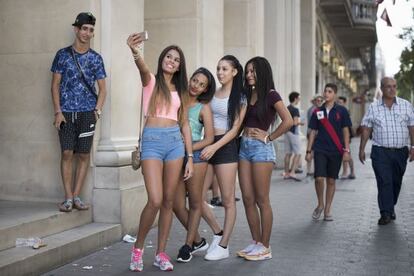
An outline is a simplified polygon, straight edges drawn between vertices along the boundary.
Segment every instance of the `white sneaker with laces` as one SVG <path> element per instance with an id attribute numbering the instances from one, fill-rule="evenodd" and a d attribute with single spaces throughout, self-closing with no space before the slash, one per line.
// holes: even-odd
<path id="1" fill-rule="evenodd" d="M 261 243 L 257 243 L 253 250 L 245 255 L 244 258 L 247 260 L 254 261 L 267 260 L 272 258 L 272 254 L 270 246 L 267 248 L 262 244 Z"/>
<path id="2" fill-rule="evenodd" d="M 222 246 L 218 245 L 216 245 L 210 252 L 205 255 L 204 259 L 207 260 L 212 261 L 224 259 L 229 257 L 229 248 L 223 248 Z"/>
<path id="3" fill-rule="evenodd" d="M 216 235 L 214 235 L 210 245 L 208 249 L 207 250 L 207 254 L 211 252 L 220 242 L 222 238 L 222 236 Z"/>
<path id="4" fill-rule="evenodd" d="M 160 268 L 163 271 L 171 271 L 173 270 L 173 266 L 171 262 L 170 258 L 165 252 L 161 252 L 155 256 L 155 259 L 153 265 Z"/>
<path id="5" fill-rule="evenodd" d="M 144 249 L 135 248 L 135 246 L 133 246 L 131 251 L 131 255 L 130 270 L 133 271 L 137 271 L 141 272 L 143 269 L 143 257 Z"/>
<path id="6" fill-rule="evenodd" d="M 245 255 L 252 251 L 255 247 L 257 243 L 253 239 L 250 244 L 243 249 L 237 252 L 237 255 L 240 257 L 245 257 Z"/>

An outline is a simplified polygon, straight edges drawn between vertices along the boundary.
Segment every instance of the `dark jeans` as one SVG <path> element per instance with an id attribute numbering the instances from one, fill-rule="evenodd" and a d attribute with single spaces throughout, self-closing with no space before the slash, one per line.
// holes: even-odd
<path id="1" fill-rule="evenodd" d="M 408 149 L 407 147 L 399 149 L 392 149 L 376 146 L 372 146 L 371 155 L 372 164 L 377 181 L 378 195 L 378 203 L 381 215 L 392 215 L 394 212 L 394 207 L 397 203 L 402 183 L 403 176 L 406 170 L 408 154 Z"/>

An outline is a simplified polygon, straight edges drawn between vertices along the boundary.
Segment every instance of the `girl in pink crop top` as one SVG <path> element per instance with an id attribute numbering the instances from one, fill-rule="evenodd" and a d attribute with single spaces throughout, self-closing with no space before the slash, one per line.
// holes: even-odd
<path id="1" fill-rule="evenodd" d="M 143 106 L 146 118 L 141 140 L 141 167 L 144 177 L 148 200 L 142 212 L 138 228 L 137 239 L 132 249 L 131 256 L 130 271 L 143 271 L 143 255 L 145 238 L 154 221 L 158 211 L 160 212 L 158 224 L 158 243 L 154 263 L 162 270 L 173 270 L 173 265 L 165 251 L 173 216 L 172 209 L 177 186 L 182 178 L 186 180 L 192 177 L 193 171 L 191 134 L 186 112 L 182 108 L 181 100 L 188 90 L 188 84 L 184 54 L 178 46 L 172 45 L 164 49 L 159 56 L 157 74 L 153 76 L 141 55 L 140 47 L 143 43 L 143 37 L 137 33 L 129 35 L 127 43 L 132 52 L 135 62 L 140 74 L 143 88 Z M 186 164 L 183 176 L 182 171 L 185 150 L 189 160 Z"/>
<path id="2" fill-rule="evenodd" d="M 160 107 L 158 105 L 153 116 L 153 117 L 164 118 L 173 120 L 178 121 L 178 114 L 181 104 L 181 100 L 179 95 L 177 91 L 170 91 L 171 95 L 171 103 L 169 106 L 165 104 Z M 148 117 L 148 109 L 150 102 L 154 89 L 156 81 L 155 77 L 152 73 L 149 83 L 143 88 L 143 102 L 144 114 Z"/>

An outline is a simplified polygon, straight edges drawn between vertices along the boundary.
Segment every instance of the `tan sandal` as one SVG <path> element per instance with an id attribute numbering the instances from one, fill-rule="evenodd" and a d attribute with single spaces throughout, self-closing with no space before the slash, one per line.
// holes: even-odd
<path id="1" fill-rule="evenodd" d="M 73 208 L 73 200 L 71 199 L 67 199 L 59 205 L 59 210 L 62 212 L 71 212 Z"/>
<path id="2" fill-rule="evenodd" d="M 313 212 L 312 214 L 312 218 L 316 220 L 320 218 L 321 214 L 324 209 L 325 208 L 318 209 L 320 208 L 316 208 Z"/>
<path id="3" fill-rule="evenodd" d="M 334 220 L 332 215 L 324 215 L 324 221 L 333 221 Z"/>
<path id="4" fill-rule="evenodd" d="M 74 197 L 73 206 L 75 209 L 82 210 L 88 210 L 89 208 L 89 206 L 84 203 L 80 198 L 81 197 Z"/>

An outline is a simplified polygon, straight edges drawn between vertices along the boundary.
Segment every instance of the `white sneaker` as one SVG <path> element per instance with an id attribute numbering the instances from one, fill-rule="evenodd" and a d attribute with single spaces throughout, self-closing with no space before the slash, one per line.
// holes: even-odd
<path id="1" fill-rule="evenodd" d="M 173 266 L 171 262 L 170 257 L 164 252 L 160 252 L 159 254 L 155 256 L 155 259 L 153 265 L 160 268 L 163 271 L 171 271 L 173 270 Z"/>
<path id="2" fill-rule="evenodd" d="M 143 257 L 144 249 L 135 248 L 135 246 L 133 246 L 131 251 L 131 255 L 130 270 L 132 271 L 136 271 L 141 272 L 143 269 Z"/>
<path id="3" fill-rule="evenodd" d="M 216 235 L 214 235 L 210 245 L 208 249 L 207 250 L 207 254 L 211 252 L 220 242 L 222 238 L 222 236 Z"/>
<path id="4" fill-rule="evenodd" d="M 272 258 L 272 252 L 270 246 L 267 248 L 262 244 L 261 243 L 257 243 L 253 250 L 246 254 L 244 257 L 247 260 L 254 261 L 267 260 Z"/>
<path id="5" fill-rule="evenodd" d="M 219 245 L 216 245 L 210 252 L 205 255 L 204 259 L 207 260 L 212 261 L 224 259 L 229 257 L 229 248 L 224 248 Z"/>
<path id="6" fill-rule="evenodd" d="M 250 244 L 243 249 L 237 252 L 237 255 L 240 257 L 245 257 L 245 255 L 252 251 L 255 247 L 257 243 L 255 242 L 257 241 L 252 241 Z"/>

